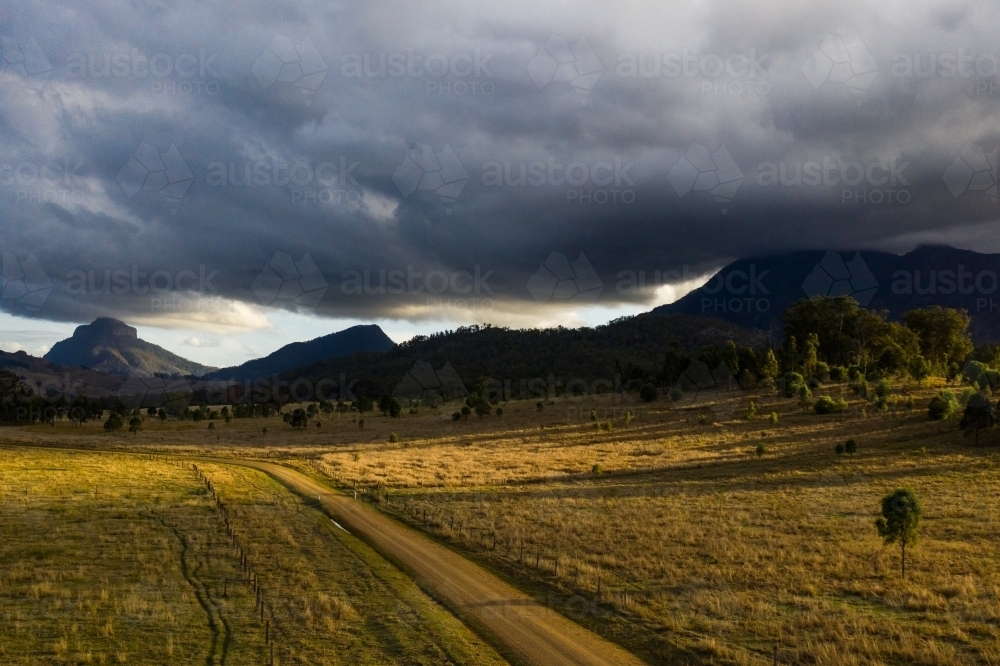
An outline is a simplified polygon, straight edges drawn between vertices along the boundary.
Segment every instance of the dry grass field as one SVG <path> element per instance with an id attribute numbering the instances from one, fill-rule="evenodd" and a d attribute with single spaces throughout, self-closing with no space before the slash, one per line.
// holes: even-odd
<path id="1" fill-rule="evenodd" d="M 776 646 L 782 664 L 1000 664 L 1000 546 L 996 538 L 1000 505 L 1000 439 L 995 432 L 984 435 L 982 447 L 962 436 L 955 421 L 930 422 L 925 405 L 940 386 L 897 386 L 889 411 L 882 414 L 836 385 L 824 390 L 852 401 L 848 414 L 823 416 L 772 393 L 675 404 L 594 397 L 506 403 L 503 416 L 452 420 L 453 404 L 395 418 L 367 414 L 364 430 L 348 415 L 321 415 L 321 426 L 295 430 L 275 418 L 235 420 L 208 430 L 206 422 L 149 422 L 139 435 L 105 434 L 98 424 L 4 429 L 3 442 L 166 453 L 238 456 L 282 462 L 339 486 L 467 555 L 560 611 L 652 663 L 771 664 Z M 243 468 L 202 465 L 231 512 L 268 589 L 294 590 L 273 603 L 278 641 L 290 663 L 336 663 L 390 661 L 489 663 L 496 656 L 359 541 L 349 538 L 265 475 Z M 65 515 L 41 513 L 52 500 L 29 505 L 14 477 L 47 478 L 39 468 L 73 466 L 46 460 L 45 455 L 121 466 L 124 455 L 102 463 L 98 455 L 6 451 L 2 470 L 4 524 L 60 526 Z M 884 546 L 873 527 L 881 498 L 897 487 L 911 487 L 925 506 L 920 542 L 908 552 L 907 579 L 900 577 L 898 547 Z M 64 636 L 69 653 L 116 659 L 112 640 L 74 643 L 69 620 L 42 640 L 22 636 L 7 653 L 12 663 L 32 663 L 28 649 L 50 649 Z M 18 551 L 5 542 L 4 563 L 45 543 L 24 526 Z M 100 595 L 97 572 L 84 572 L 75 586 L 90 595 Z M 198 480 L 187 469 L 158 462 L 186 485 L 195 490 Z M 151 497 L 169 495 L 152 480 L 137 504 L 155 506 Z M 856 455 L 837 455 L 833 448 L 851 437 L 859 443 Z M 205 643 L 177 636 L 172 649 L 191 651 Z M 24 612 L 27 579 L 17 602 L 3 613 Z M 19 471 L 18 456 L 28 456 L 39 471 Z M 211 514 L 209 498 L 193 495 L 201 509 Z M 373 632 L 379 648 L 367 650 L 366 632 Z M 759 417 L 744 418 L 752 398 Z M 127 659 L 145 664 L 126 644 Z M 88 636 L 92 626 L 80 620 L 79 631 Z M 67 562 L 52 567 L 70 572 Z"/>
<path id="2" fill-rule="evenodd" d="M 0 450 L 0 621 L 0 662 L 7 664 L 268 664 L 270 653 L 252 593 L 213 499 L 189 465 L 141 456 L 4 448 Z M 491 649 L 364 544 L 336 530 L 327 518 L 265 475 L 250 469 L 203 466 L 227 507 L 237 535 L 259 577 L 276 664 L 504 664 Z"/>

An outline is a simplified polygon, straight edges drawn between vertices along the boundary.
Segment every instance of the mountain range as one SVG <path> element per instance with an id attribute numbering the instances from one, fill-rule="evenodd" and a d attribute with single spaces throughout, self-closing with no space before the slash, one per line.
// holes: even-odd
<path id="1" fill-rule="evenodd" d="M 155 344 L 139 339 L 136 329 L 116 319 L 103 317 L 95 320 L 90 324 L 77 327 L 71 337 L 55 344 L 43 358 L 49 362 L 68 367 L 78 366 L 111 375 L 124 376 L 201 376 L 216 369 L 183 358 Z"/>
<path id="2" fill-rule="evenodd" d="M 923 246 L 903 255 L 874 251 L 800 251 L 777 256 L 743 259 L 728 264 L 704 285 L 673 303 L 657 307 L 652 312 L 659 314 L 686 314 L 716 317 L 744 327 L 780 333 L 782 327 L 781 316 L 785 309 L 799 299 L 814 296 L 851 295 L 864 307 L 889 313 L 889 318 L 898 319 L 905 311 L 934 305 L 966 310 L 971 317 L 970 334 L 977 343 L 1000 341 L 1000 292 L 998 288 L 1000 256 L 940 246 Z"/>
<path id="3" fill-rule="evenodd" d="M 210 380 L 229 380 L 244 381 L 286 372 L 298 367 L 305 366 L 330 358 L 347 356 L 360 352 L 388 352 L 395 344 L 376 324 L 355 326 L 308 341 L 290 343 L 265 357 L 249 361 L 238 366 L 220 369 L 204 375 L 201 379 Z"/>
<path id="4" fill-rule="evenodd" d="M 789 305 L 804 297 L 850 295 L 866 308 L 886 311 L 895 320 L 908 310 L 935 305 L 968 310 L 971 317 L 970 333 L 977 343 L 1000 342 L 1000 255 L 925 245 L 903 255 L 874 251 L 799 251 L 777 256 L 743 259 L 728 264 L 704 285 L 671 304 L 660 306 L 645 314 L 621 319 L 596 328 L 519 330 L 491 327 L 468 327 L 394 344 L 377 325 L 356 326 L 308 341 L 291 343 L 269 355 L 221 370 L 194 362 L 139 338 L 136 328 L 116 319 L 102 318 L 78 327 L 70 338 L 56 343 L 42 360 L 22 352 L 0 354 L 0 368 L 16 373 L 37 391 L 61 391 L 92 396 L 115 394 L 127 377 L 181 378 L 195 388 L 208 380 L 245 384 L 259 378 L 341 383 L 348 376 L 359 394 L 380 395 L 403 386 L 416 391 L 439 391 L 462 382 L 470 386 L 483 377 L 579 379 L 590 381 L 611 376 L 629 366 L 655 364 L 673 339 L 688 351 L 729 339 L 748 345 L 776 344 L 782 338 L 782 314 Z"/>

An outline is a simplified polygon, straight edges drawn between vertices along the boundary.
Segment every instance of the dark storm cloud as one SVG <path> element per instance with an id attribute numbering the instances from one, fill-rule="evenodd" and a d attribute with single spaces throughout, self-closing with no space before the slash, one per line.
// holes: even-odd
<path id="1" fill-rule="evenodd" d="M 755 3 L 716 2 L 694 8 L 590 3 L 547 8 L 524 2 L 500 9 L 456 3 L 269 3 L 266 7 L 203 2 L 22 4 L 0 13 L 4 66 L 0 110 L 0 223 L 5 281 L 3 308 L 53 319 L 85 320 L 97 314 L 158 316 L 193 307 L 209 318 L 228 301 L 316 310 L 321 315 L 435 317 L 452 303 L 483 299 L 502 312 L 556 304 L 650 300 L 656 283 L 690 280 L 732 258 L 803 248 L 862 248 L 932 232 L 936 239 L 997 217 L 998 12 L 992 3 L 840 3 L 817 8 L 789 2 Z"/>

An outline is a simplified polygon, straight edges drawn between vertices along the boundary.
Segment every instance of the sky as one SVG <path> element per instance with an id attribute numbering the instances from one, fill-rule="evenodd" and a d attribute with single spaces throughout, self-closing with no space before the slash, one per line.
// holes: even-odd
<path id="1" fill-rule="evenodd" d="M 594 325 L 673 301 L 731 260 L 803 249 L 908 251 L 922 242 L 998 252 L 997 149 L 1000 144 L 1000 7 L 994 2 L 622 2 L 223 2 L 178 0 L 86 3 L 19 0 L 0 7 L 0 248 L 3 264 L 0 349 L 38 354 L 97 316 L 115 316 L 139 328 L 140 336 L 200 363 L 225 367 L 357 323 L 377 323 L 395 340 L 480 322 L 514 327 Z"/>

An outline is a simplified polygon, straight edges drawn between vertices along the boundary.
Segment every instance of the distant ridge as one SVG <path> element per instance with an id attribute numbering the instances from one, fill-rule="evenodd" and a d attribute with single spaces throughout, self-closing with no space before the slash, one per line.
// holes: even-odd
<path id="1" fill-rule="evenodd" d="M 120 376 L 149 376 L 160 375 L 177 376 L 200 375 L 210 372 L 215 368 L 196 363 L 172 353 L 161 347 L 138 338 L 136 329 L 117 319 L 103 317 L 94 320 L 91 324 L 77 327 L 71 337 L 55 344 L 43 358 L 49 362 L 68 367 L 81 366 L 97 372 Z"/>
<path id="2" fill-rule="evenodd" d="M 348 356 L 358 352 L 385 352 L 394 348 L 394 343 L 377 324 L 355 326 L 308 341 L 291 343 L 265 357 L 249 361 L 238 366 L 224 368 L 207 374 L 201 378 L 208 380 L 235 380 L 242 381 L 284 373 L 299 367 L 313 364 L 331 358 Z"/>
<path id="3" fill-rule="evenodd" d="M 786 308 L 798 300 L 816 295 L 828 296 L 851 295 L 865 308 L 888 311 L 890 318 L 898 320 L 906 311 L 935 305 L 967 310 L 972 319 L 970 334 L 977 343 L 1000 342 L 1000 256 L 942 246 L 922 246 L 902 256 L 880 251 L 800 251 L 776 256 L 742 259 L 725 266 L 706 284 L 673 303 L 655 308 L 653 313 L 664 314 L 678 313 L 716 317 L 745 327 L 779 333 L 782 328 L 781 316 Z"/>

